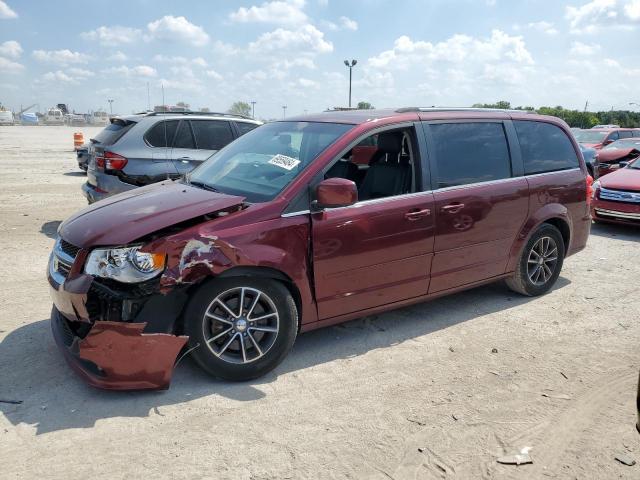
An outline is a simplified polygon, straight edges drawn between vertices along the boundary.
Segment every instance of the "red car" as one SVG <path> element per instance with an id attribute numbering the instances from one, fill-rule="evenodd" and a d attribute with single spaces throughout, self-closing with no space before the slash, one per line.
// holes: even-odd
<path id="1" fill-rule="evenodd" d="M 597 155 L 598 161 L 598 171 L 600 177 L 612 172 L 619 168 L 620 162 L 628 163 L 634 160 L 640 156 L 640 138 L 636 137 L 618 140 L 602 148 Z"/>
<path id="2" fill-rule="evenodd" d="M 640 129 L 622 128 L 594 128 L 592 129 L 588 129 L 578 130 L 573 132 L 575 137 L 578 142 L 588 147 L 598 150 L 620 139 L 636 137 L 640 137 Z"/>
<path id="3" fill-rule="evenodd" d="M 520 112 L 414 109 L 328 112 L 268 123 L 234 141 L 180 181 L 167 181 L 105 199 L 75 214 L 61 225 L 47 272 L 53 298 L 52 325 L 54 337 L 71 366 L 93 386 L 112 389 L 168 388 L 177 355 L 184 349 L 211 375 L 232 380 L 254 379 L 273 369 L 285 358 L 299 333 L 416 303 L 502 279 L 515 291 L 528 296 L 545 294 L 554 285 L 566 257 L 584 249 L 590 230 L 591 181 L 578 147 L 566 124 L 559 119 Z M 374 154 L 364 153 L 362 146 L 375 147 Z"/>
<path id="4" fill-rule="evenodd" d="M 636 160 L 630 164 L 622 163 L 623 167 L 599 179 L 594 185 L 594 198 L 592 204 L 592 216 L 595 221 L 634 225 L 640 225 L 640 160 Z"/>

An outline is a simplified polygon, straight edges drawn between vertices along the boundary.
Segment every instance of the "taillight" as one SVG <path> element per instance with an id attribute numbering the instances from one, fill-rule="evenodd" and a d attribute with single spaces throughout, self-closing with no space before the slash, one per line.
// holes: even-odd
<path id="1" fill-rule="evenodd" d="M 96 156 L 96 166 L 101 169 L 106 170 L 122 170 L 128 162 L 127 158 L 109 151 L 104 151 L 103 156 Z"/>
<path id="2" fill-rule="evenodd" d="M 593 184 L 594 182 L 593 178 L 589 175 L 587 175 L 586 180 L 586 200 L 588 205 L 590 204 L 593 196 Z"/>

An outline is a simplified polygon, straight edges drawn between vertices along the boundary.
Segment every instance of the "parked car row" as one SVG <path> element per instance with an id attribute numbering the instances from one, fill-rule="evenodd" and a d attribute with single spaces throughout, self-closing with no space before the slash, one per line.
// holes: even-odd
<path id="1" fill-rule="evenodd" d="M 165 176 L 176 177 L 105 199 L 75 214 L 61 225 L 49 265 L 48 277 L 54 304 L 51 321 L 56 341 L 72 367 L 94 386 L 115 389 L 168 388 L 178 353 L 186 347 L 200 367 L 215 376 L 231 380 L 255 379 L 276 367 L 286 357 L 298 333 L 423 301 L 501 279 L 520 295 L 542 295 L 555 285 L 565 258 L 584 249 L 591 225 L 592 180 L 574 138 L 562 120 L 530 113 L 476 110 L 392 109 L 383 110 L 327 112 L 274 122 L 255 128 L 258 123 L 232 116 L 152 115 L 125 117 L 113 122 L 91 145 L 89 171 L 98 186 L 107 175 L 130 187 Z M 188 171 L 200 145 L 209 153 L 224 146 L 201 133 L 223 130 L 217 122 L 226 122 L 225 142 L 240 137 L 181 178 L 181 158 L 189 151 Z"/>

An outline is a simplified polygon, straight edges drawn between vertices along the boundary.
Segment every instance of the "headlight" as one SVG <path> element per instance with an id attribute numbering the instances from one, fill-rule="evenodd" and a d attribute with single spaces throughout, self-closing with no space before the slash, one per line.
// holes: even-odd
<path id="1" fill-rule="evenodd" d="M 102 249 L 96 249 L 91 252 L 85 264 L 85 273 L 99 277 L 112 279 L 126 283 L 137 283 L 145 281 L 155 277 L 163 271 L 165 266 L 165 254 L 140 252 L 141 245 L 129 247 Z"/>
<path id="2" fill-rule="evenodd" d="M 592 184 L 592 197 L 595 198 L 597 194 L 597 192 L 600 188 L 600 181 L 598 180 Z"/>

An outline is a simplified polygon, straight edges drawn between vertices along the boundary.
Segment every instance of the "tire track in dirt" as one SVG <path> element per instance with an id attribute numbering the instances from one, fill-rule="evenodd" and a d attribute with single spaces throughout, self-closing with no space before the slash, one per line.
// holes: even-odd
<path id="1" fill-rule="evenodd" d="M 547 478 L 544 474 L 558 474 L 564 454 L 571 445 L 583 441 L 580 434 L 593 425 L 594 417 L 618 397 L 634 387 L 637 380 L 637 374 L 631 370 L 611 375 L 609 379 L 595 387 L 590 389 L 572 401 L 571 405 L 554 417 L 531 428 L 519 435 L 510 438 L 504 443 L 515 451 L 526 446 L 532 447 L 531 454 L 534 464 L 518 467 L 509 467 L 496 465 L 495 459 L 484 461 L 482 471 L 484 479 L 507 478 L 511 479 L 519 477 L 528 479 Z"/>

